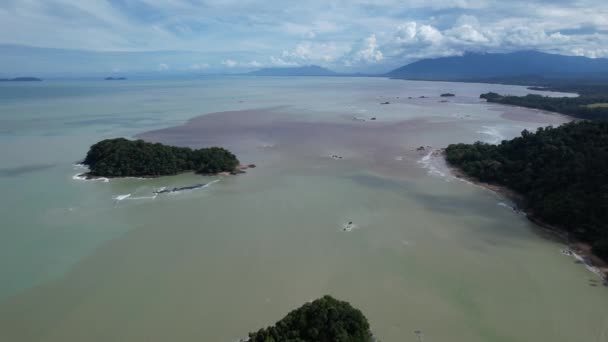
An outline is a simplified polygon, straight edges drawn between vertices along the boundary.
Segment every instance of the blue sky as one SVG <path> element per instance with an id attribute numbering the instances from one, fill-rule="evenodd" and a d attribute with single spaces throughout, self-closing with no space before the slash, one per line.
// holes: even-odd
<path id="1" fill-rule="evenodd" d="M 543 0 L 520 1 L 466 0 L 354 0 L 266 1 L 234 0 L 0 0 L 0 74 L 35 73 L 75 73 L 186 72 L 211 73 L 240 72 L 257 68 L 317 64 L 337 70 L 370 72 L 385 71 L 421 58 L 458 55 L 466 51 L 501 52 L 535 49 L 548 52 L 593 57 L 608 57 L 608 0 L 547 1 Z"/>

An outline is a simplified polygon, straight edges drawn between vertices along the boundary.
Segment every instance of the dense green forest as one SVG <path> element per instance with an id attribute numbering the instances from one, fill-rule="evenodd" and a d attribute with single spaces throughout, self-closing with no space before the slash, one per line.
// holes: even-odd
<path id="1" fill-rule="evenodd" d="M 524 195 L 528 212 L 546 222 L 562 228 L 574 237 L 592 243 L 596 255 L 608 261 L 608 122 L 581 121 L 566 124 L 556 128 L 540 128 L 534 133 L 524 130 L 520 137 L 494 145 L 479 142 L 472 144 L 454 144 L 446 147 L 446 159 L 450 164 L 458 167 L 466 174 L 482 181 L 504 185 Z"/>
<path id="2" fill-rule="evenodd" d="M 539 95 L 528 94 L 527 96 L 504 96 L 491 92 L 479 96 L 489 102 L 533 108 L 565 114 L 578 118 L 594 120 L 608 120 L 608 95 L 588 95 L 577 97 L 547 97 Z"/>
<path id="3" fill-rule="evenodd" d="M 148 177 L 168 175 L 172 175 L 183 172 L 192 171 L 203 174 L 212 174 L 220 172 L 233 172 L 239 164 L 238 159 L 230 151 L 217 147 L 206 148 L 195 150 L 189 148 L 168 146 L 158 143 L 150 143 L 139 140 L 134 141 L 121 138 L 104 140 L 92 145 L 83 163 L 90 168 L 89 175 L 107 177 Z"/>
<path id="4" fill-rule="evenodd" d="M 323 297 L 292 311 L 285 317 L 273 326 L 249 334 L 249 342 L 369 342 L 373 341 L 368 322 L 360 311 L 352 307 L 349 303 L 337 300 L 329 296 Z"/>

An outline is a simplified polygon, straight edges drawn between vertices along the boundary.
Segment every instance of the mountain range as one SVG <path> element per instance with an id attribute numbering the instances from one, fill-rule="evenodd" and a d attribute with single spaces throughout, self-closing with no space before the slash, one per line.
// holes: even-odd
<path id="1" fill-rule="evenodd" d="M 608 59 L 600 58 L 595 59 L 579 56 L 569 56 L 544 53 L 536 51 L 522 51 L 518 52 L 500 54 L 496 53 L 467 53 L 462 56 L 446 57 L 421 60 L 393 70 L 384 75 L 393 78 L 417 80 L 471 81 L 511 80 L 554 79 L 583 79 L 590 80 L 597 79 L 608 80 Z"/>

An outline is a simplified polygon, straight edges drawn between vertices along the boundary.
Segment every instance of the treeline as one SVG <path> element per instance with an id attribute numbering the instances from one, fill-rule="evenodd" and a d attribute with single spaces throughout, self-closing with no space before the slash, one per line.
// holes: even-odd
<path id="1" fill-rule="evenodd" d="M 225 149 L 217 147 L 205 148 L 194 150 L 189 148 L 169 146 L 158 143 L 150 143 L 139 140 L 134 141 L 121 138 L 104 140 L 92 145 L 83 163 L 90 168 L 89 176 L 112 177 L 150 177 L 170 175 L 191 171 L 203 174 L 213 174 L 221 172 L 233 172 L 240 163 L 235 155 Z"/>
<path id="2" fill-rule="evenodd" d="M 583 119 L 596 120 L 608 120 L 608 95 L 600 95 L 573 97 L 548 97 L 540 95 L 529 94 L 525 96 L 504 96 L 491 92 L 479 96 L 489 102 L 533 108 L 560 113 Z"/>
<path id="3" fill-rule="evenodd" d="M 494 145 L 479 142 L 472 144 L 454 144 L 446 147 L 446 158 L 449 163 L 461 169 L 464 173 L 481 181 L 504 185 L 524 195 L 528 212 L 548 223 L 562 228 L 574 237 L 591 243 L 595 254 L 608 261 L 608 122 L 598 122 L 580 121 L 566 124 L 556 128 L 540 128 L 534 133 L 524 130 L 520 137 Z"/>
<path id="4" fill-rule="evenodd" d="M 249 342 L 361 342 L 374 342 L 367 319 L 360 311 L 352 307 L 349 303 L 337 300 L 329 296 L 325 296 L 293 311 L 273 326 L 249 334 Z"/>

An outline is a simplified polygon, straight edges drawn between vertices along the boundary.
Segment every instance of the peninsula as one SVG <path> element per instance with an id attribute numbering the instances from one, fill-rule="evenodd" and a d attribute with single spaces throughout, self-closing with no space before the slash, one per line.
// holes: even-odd
<path id="1" fill-rule="evenodd" d="M 235 173 L 239 165 L 239 160 L 228 150 L 218 147 L 195 149 L 184 147 L 169 146 L 158 143 L 151 143 L 140 140 L 130 140 L 123 138 L 102 140 L 93 145 L 88 152 L 83 164 L 88 166 L 90 170 L 86 176 L 93 177 L 105 177 L 109 178 L 124 177 L 154 177 L 179 174 L 185 172 L 195 172 L 201 174 L 216 174 L 224 172 Z"/>
<path id="2" fill-rule="evenodd" d="M 447 147 L 445 152 L 448 163 L 460 169 L 465 175 L 481 182 L 503 186 L 522 195 L 524 200 L 523 208 L 532 220 L 566 233 L 569 240 L 583 242 L 591 246 L 594 255 L 608 262 L 608 196 L 608 123 L 599 121 L 581 121 L 568 123 L 556 128 L 551 127 L 539 128 L 535 133 L 524 130 L 520 137 L 494 145 L 479 142 L 472 144 L 454 144 Z"/>
<path id="3" fill-rule="evenodd" d="M 487 100 L 488 102 L 532 108 L 564 114 L 577 118 L 593 120 L 608 120 L 608 92 L 603 94 L 597 93 L 588 94 L 583 92 L 580 97 L 549 97 L 540 95 L 530 94 L 523 96 L 505 96 L 491 92 L 489 93 L 481 94 L 480 98 Z"/>

